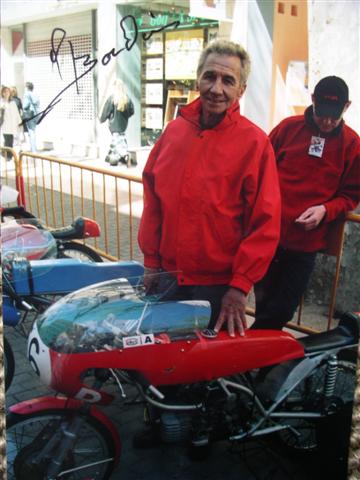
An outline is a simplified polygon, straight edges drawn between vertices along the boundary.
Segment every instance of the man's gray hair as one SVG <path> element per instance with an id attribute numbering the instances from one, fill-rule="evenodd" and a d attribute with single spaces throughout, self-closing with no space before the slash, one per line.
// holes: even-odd
<path id="1" fill-rule="evenodd" d="M 213 53 L 221 55 L 234 56 L 239 58 L 241 65 L 240 73 L 241 77 L 240 80 L 242 85 L 246 84 L 250 71 L 251 62 L 248 54 L 244 48 L 240 45 L 230 41 L 226 40 L 215 40 L 210 43 L 207 46 L 202 52 L 200 56 L 198 65 L 197 70 L 197 78 L 199 78 L 205 63 L 208 56 Z"/>

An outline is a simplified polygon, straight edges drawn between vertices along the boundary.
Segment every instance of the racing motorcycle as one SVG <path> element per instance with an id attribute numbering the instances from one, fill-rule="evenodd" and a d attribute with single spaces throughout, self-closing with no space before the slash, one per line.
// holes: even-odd
<path id="1" fill-rule="evenodd" d="M 140 263 L 133 261 L 105 262 L 84 262 L 78 259 L 69 258 L 59 259 L 27 260 L 24 256 L 14 258 L 6 258 L 3 263 L 2 274 L 2 305 L 3 323 L 8 326 L 16 328 L 18 332 L 27 337 L 33 323 L 39 314 L 43 312 L 57 299 L 80 288 L 103 281 L 126 276 L 142 275 L 143 267 Z M 15 370 L 15 359 L 10 342 L 4 335 L 4 356 L 5 390 L 9 389 Z"/>
<path id="2" fill-rule="evenodd" d="M 63 227 L 50 229 L 40 220 L 20 206 L 20 207 L 1 208 L 1 212 L 2 222 L 1 226 L 2 242 L 2 255 L 16 254 L 18 256 L 24 256 L 30 260 L 45 258 L 66 258 L 71 257 L 86 261 L 101 262 L 102 258 L 96 251 L 87 245 L 76 241 L 100 236 L 100 227 L 96 221 L 82 216 L 76 217 L 70 225 Z"/>
<path id="3" fill-rule="evenodd" d="M 54 287 L 54 282 L 51 283 L 53 291 L 48 292 L 47 296 L 43 295 L 39 296 L 39 291 L 32 291 L 30 303 L 21 297 L 22 292 L 17 292 L 13 287 L 9 278 L 12 261 L 23 257 L 29 260 L 64 258 L 74 258 L 86 262 L 103 262 L 102 257 L 94 250 L 85 244 L 79 243 L 73 240 L 98 237 L 100 233 L 100 227 L 94 220 L 83 217 L 78 217 L 68 226 L 61 228 L 49 230 L 42 222 L 22 207 L 1 208 L 1 243 L 3 303 L 3 316 L 4 324 L 13 326 L 17 325 L 24 327 L 24 319 L 28 313 L 33 313 L 43 309 L 53 302 L 53 295 L 58 295 L 58 287 Z M 4 335 L 5 391 L 9 388 L 14 374 L 15 366 L 15 360 L 9 340 Z M 71 284 L 72 272 L 68 278 L 64 279 L 66 283 Z M 65 283 L 57 280 L 60 287 Z"/>
<path id="4" fill-rule="evenodd" d="M 318 425 L 320 420 L 330 416 L 352 402 L 354 394 L 355 365 L 350 354 L 356 349 L 359 333 L 359 316 L 351 313 L 345 314 L 335 329 L 299 339 L 284 331 L 247 329 L 245 336 L 229 337 L 226 331 L 215 332 L 207 328 L 210 317 L 210 305 L 203 301 L 174 301 L 166 294 L 146 293 L 139 278 L 120 278 L 81 289 L 64 297 L 47 309 L 34 325 L 28 340 L 28 359 L 39 378 L 60 395 L 37 398 L 11 406 L 7 422 L 8 480 L 78 479 L 108 479 L 120 459 L 121 441 L 117 429 L 110 418 L 98 407 L 108 405 L 116 398 L 109 386 L 118 387 L 122 397 L 135 390 L 144 403 L 147 419 L 157 426 L 161 441 L 168 443 L 187 442 L 194 449 L 203 449 L 219 440 L 238 442 L 257 437 L 276 436 L 289 448 L 304 452 L 316 451 L 319 447 Z"/>

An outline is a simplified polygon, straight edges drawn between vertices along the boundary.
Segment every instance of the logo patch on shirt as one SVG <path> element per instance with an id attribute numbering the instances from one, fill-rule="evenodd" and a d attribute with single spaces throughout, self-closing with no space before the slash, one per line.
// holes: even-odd
<path id="1" fill-rule="evenodd" d="M 316 136 L 312 136 L 311 138 L 311 142 L 309 147 L 308 154 L 314 156 L 321 158 L 322 156 L 325 144 L 325 138 L 320 137 Z"/>

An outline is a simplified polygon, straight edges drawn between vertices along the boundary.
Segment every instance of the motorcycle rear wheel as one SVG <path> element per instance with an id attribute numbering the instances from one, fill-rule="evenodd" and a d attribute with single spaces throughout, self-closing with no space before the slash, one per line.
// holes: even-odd
<path id="1" fill-rule="evenodd" d="M 61 247 L 58 247 L 59 252 L 58 254 L 58 258 L 73 258 L 78 259 L 83 261 L 102 262 L 102 257 L 94 250 L 90 247 L 84 244 L 79 243 L 69 241 L 71 242 L 66 242 L 61 245 Z"/>
<path id="2" fill-rule="evenodd" d="M 57 445 L 49 458 L 44 458 L 34 462 L 43 447 L 49 443 L 54 433 L 59 432 L 60 425 L 69 421 L 72 416 L 78 412 L 65 409 L 63 410 L 46 410 L 32 414 L 22 415 L 10 413 L 7 418 L 7 472 L 8 480 L 43 480 L 47 478 L 47 469 L 49 464 L 61 447 Z M 115 452 L 111 435 L 99 421 L 92 417 L 87 417 L 85 422 L 80 428 L 74 448 L 66 453 L 61 466 L 62 471 L 71 470 L 108 459 L 112 459 L 108 462 L 101 463 L 56 477 L 62 480 L 84 480 L 90 478 L 96 480 L 104 480 L 109 479 L 113 469 Z"/>
<path id="3" fill-rule="evenodd" d="M 290 425 L 294 430 L 289 429 L 283 430 L 278 433 L 278 438 L 283 447 L 290 452 L 296 454 L 309 454 L 316 453 L 319 447 L 318 442 L 318 431 L 319 421 L 308 419 L 295 418 L 293 419 L 284 419 L 283 423 Z M 322 393 L 324 388 L 326 364 L 321 364 L 313 373 L 313 374 L 298 385 L 289 397 L 298 397 L 300 402 L 295 402 L 292 411 L 301 413 L 303 411 L 319 411 L 322 407 L 322 402 L 323 398 Z M 355 390 L 356 364 L 343 360 L 339 360 L 336 381 L 333 398 L 339 409 L 346 407 L 353 402 Z"/>

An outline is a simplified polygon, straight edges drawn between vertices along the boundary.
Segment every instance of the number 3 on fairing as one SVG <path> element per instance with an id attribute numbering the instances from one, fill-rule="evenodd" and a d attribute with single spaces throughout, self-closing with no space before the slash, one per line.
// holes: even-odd
<path id="1" fill-rule="evenodd" d="M 51 366 L 50 353 L 48 348 L 42 341 L 40 337 L 38 331 L 36 324 L 30 334 L 28 341 L 28 350 L 27 355 L 30 363 L 36 374 L 40 377 L 41 381 L 47 385 L 49 385 L 51 381 Z"/>

